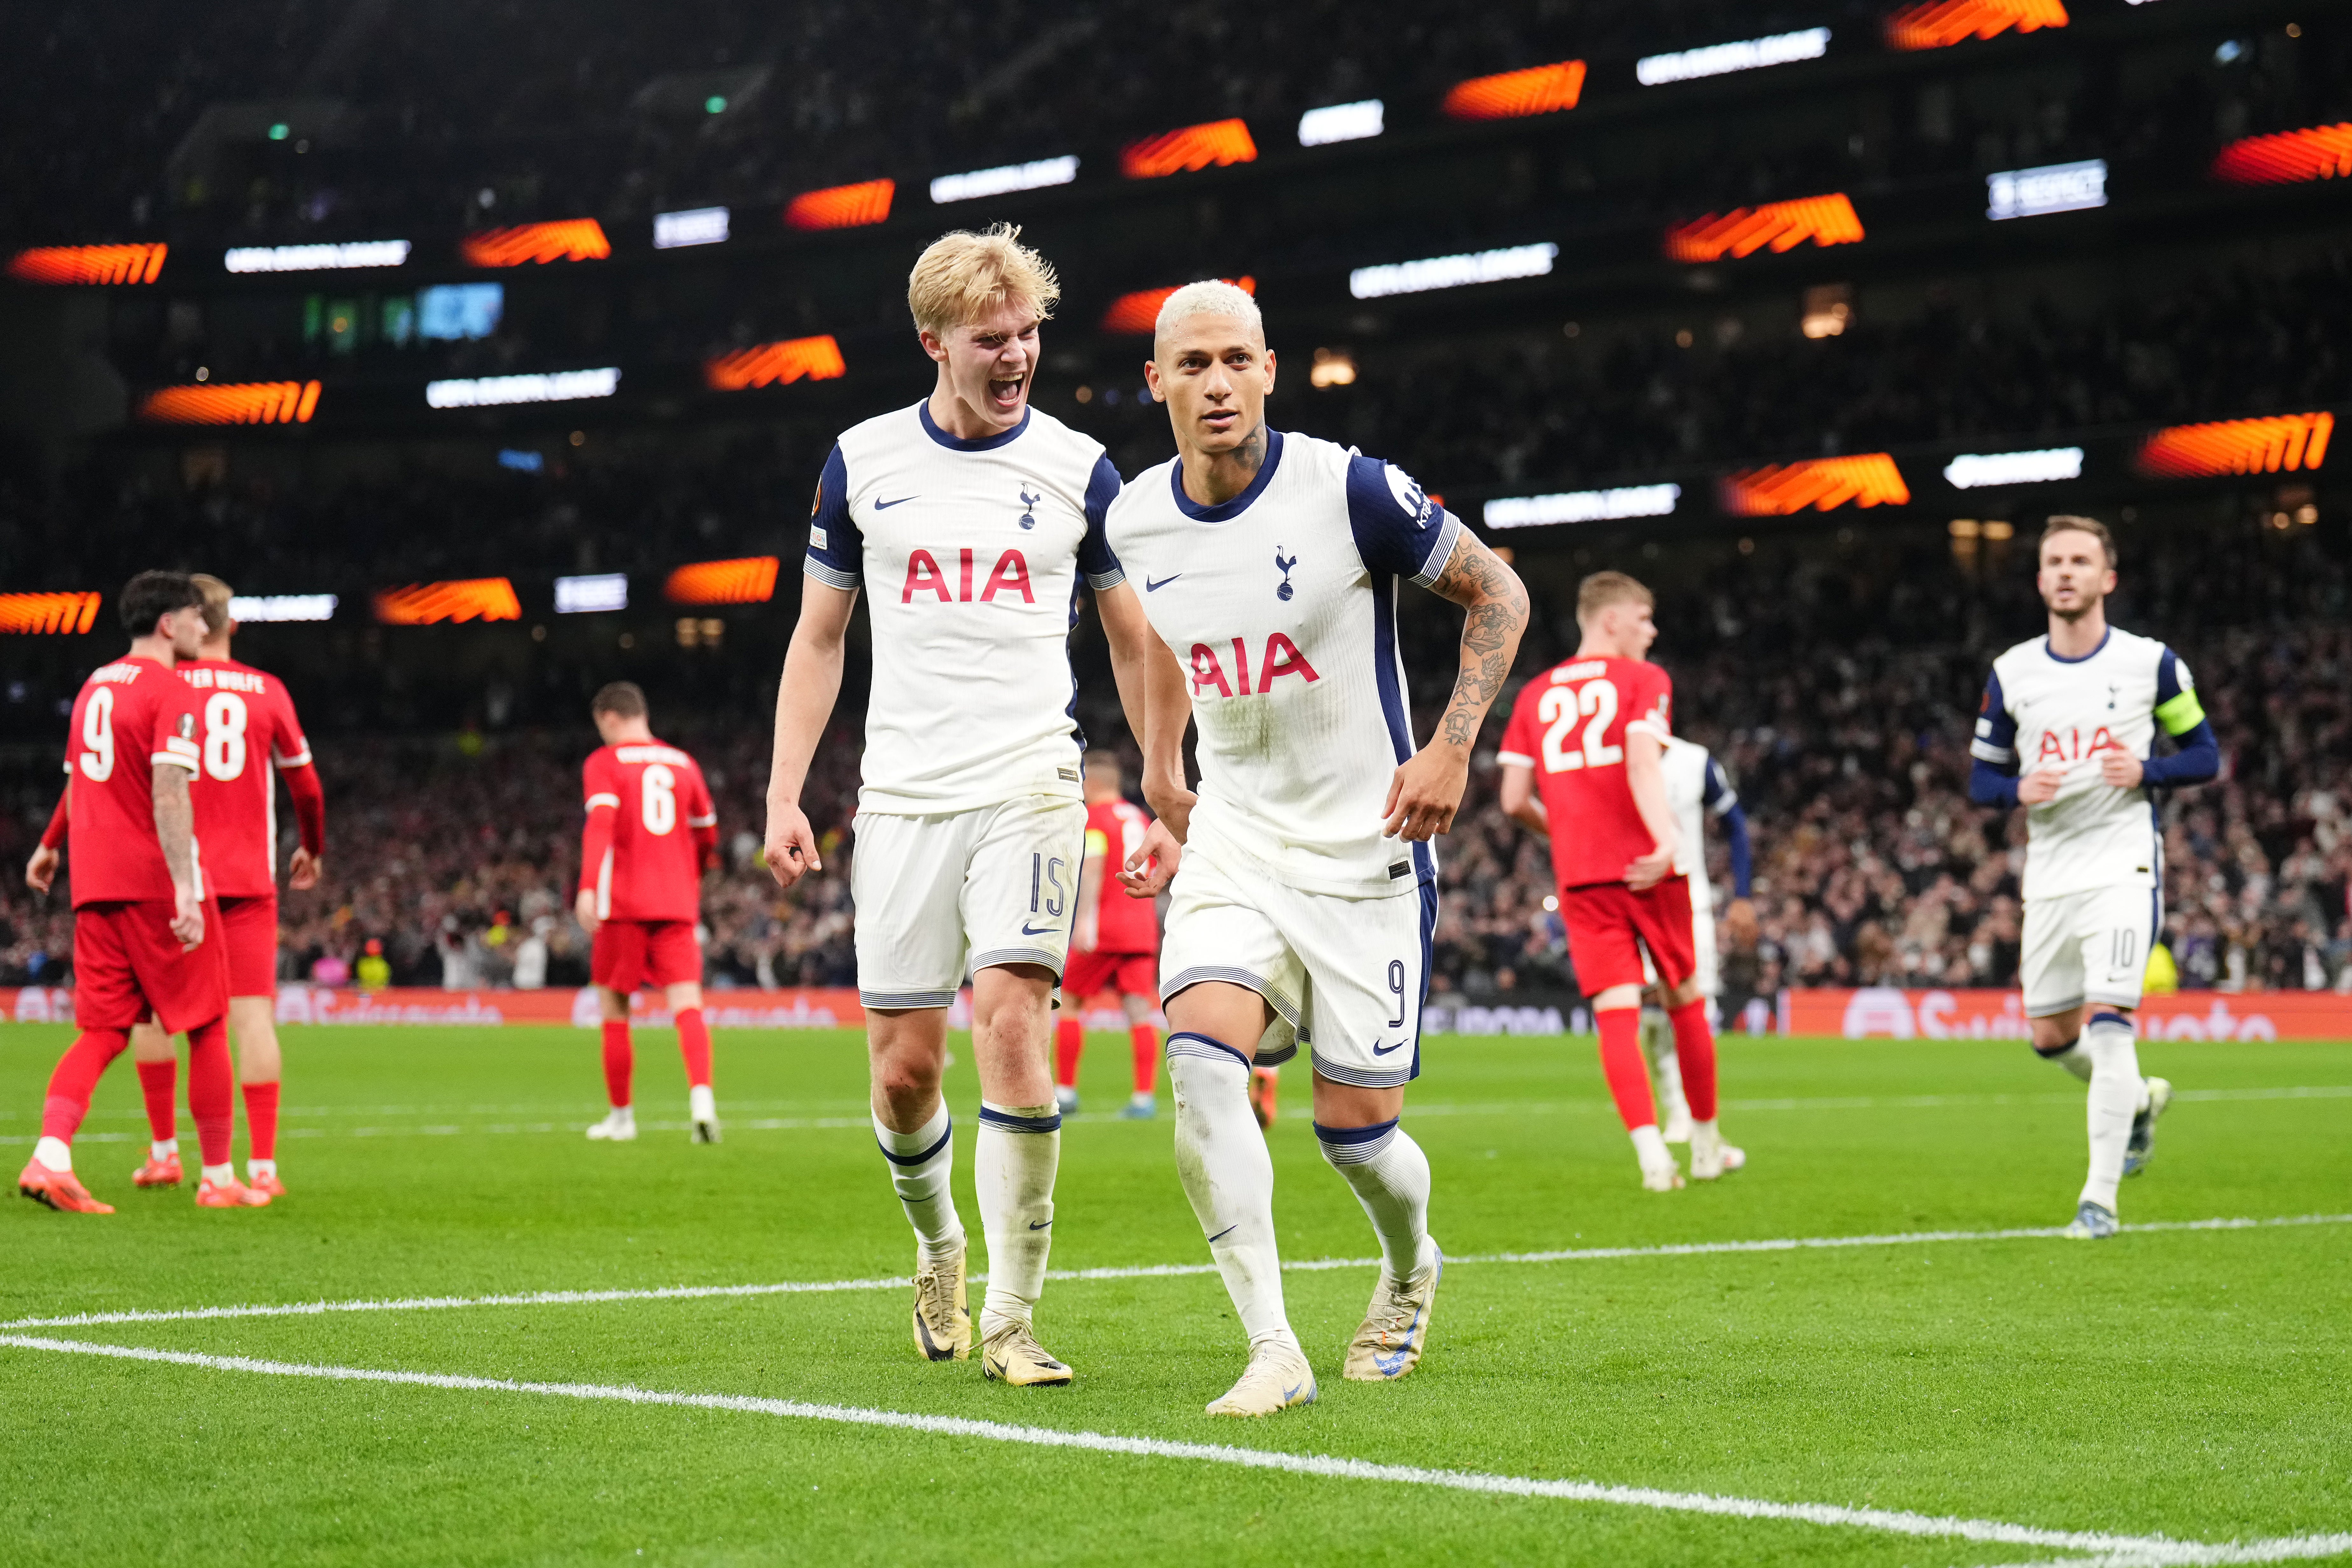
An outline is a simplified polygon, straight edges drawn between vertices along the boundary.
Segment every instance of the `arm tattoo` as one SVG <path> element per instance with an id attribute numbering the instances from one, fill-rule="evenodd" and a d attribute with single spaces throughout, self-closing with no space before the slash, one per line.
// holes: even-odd
<path id="1" fill-rule="evenodd" d="M 1433 593 L 1467 609 L 1461 644 L 1461 667 L 1451 700 L 1440 723 L 1440 734 L 1448 743 L 1466 748 L 1474 742 L 1485 717 L 1503 688 L 1530 611 L 1526 591 L 1515 574 L 1480 541 L 1464 530 L 1443 573 L 1432 585 Z"/>

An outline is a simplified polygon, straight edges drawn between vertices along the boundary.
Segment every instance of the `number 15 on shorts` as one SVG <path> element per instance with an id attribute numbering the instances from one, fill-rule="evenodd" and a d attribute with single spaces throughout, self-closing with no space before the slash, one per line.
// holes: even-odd
<path id="1" fill-rule="evenodd" d="M 1069 904 L 1068 865 L 1063 858 L 1033 853 L 1029 912 L 1023 928 L 1024 934 L 1035 935 L 1057 930 Z"/>

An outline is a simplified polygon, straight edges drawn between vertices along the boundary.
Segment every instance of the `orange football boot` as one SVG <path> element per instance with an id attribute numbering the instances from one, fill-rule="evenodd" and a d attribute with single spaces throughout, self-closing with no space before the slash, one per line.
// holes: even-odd
<path id="1" fill-rule="evenodd" d="M 201 1181 L 194 1199 L 198 1206 L 215 1208 L 257 1207 L 266 1206 L 272 1201 L 268 1194 L 238 1183 L 233 1177 L 225 1182 Z"/>
<path id="2" fill-rule="evenodd" d="M 134 1185 L 141 1188 L 162 1187 L 177 1187 L 184 1181 L 184 1171 L 180 1156 L 175 1152 L 158 1159 L 151 1156 L 133 1174 Z"/>
<path id="3" fill-rule="evenodd" d="M 287 1189 L 273 1171 L 268 1174 L 252 1179 L 246 1184 L 249 1191 L 258 1193 L 269 1199 L 282 1198 L 287 1195 Z"/>
<path id="4" fill-rule="evenodd" d="M 114 1214 L 114 1207 L 96 1200 L 69 1171 L 55 1171 L 36 1159 L 29 1162 L 19 1176 L 19 1194 L 62 1213 Z"/>

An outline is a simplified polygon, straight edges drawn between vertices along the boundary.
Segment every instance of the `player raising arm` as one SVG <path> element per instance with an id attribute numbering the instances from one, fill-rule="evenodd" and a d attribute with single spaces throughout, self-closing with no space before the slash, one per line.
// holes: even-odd
<path id="1" fill-rule="evenodd" d="M 2165 644 L 2109 626 L 2104 604 L 2117 584 L 2113 534 L 2096 519 L 2052 516 L 2039 542 L 2037 588 L 2049 614 L 2047 636 L 2013 646 L 1995 660 L 1977 720 L 1970 796 L 1980 805 L 2028 808 L 2021 973 L 2032 1048 L 2087 1082 L 2088 1173 L 2067 1236 L 2095 1240 L 2116 1234 L 2118 1180 L 2144 1167 L 2172 1086 L 2139 1074 L 2132 1017 L 2140 1004 L 2149 951 L 2162 927 L 2162 840 L 2156 791 L 2213 779 L 2220 768 L 2219 741 L 2204 716 L 2189 668 Z M 2153 755 L 2159 727 L 2180 747 L 2166 758 Z"/>
<path id="2" fill-rule="evenodd" d="M 702 870 L 717 863 L 718 821 L 706 780 L 692 756 L 653 737 L 645 694 L 635 683 L 607 684 L 592 698 L 592 718 L 604 744 L 583 765 L 585 821 L 575 917 L 592 938 L 592 981 L 598 989 L 609 1111 L 587 1131 L 592 1141 L 634 1140 L 633 1055 L 629 1019 L 630 996 L 646 983 L 661 986 L 677 1027 L 689 1089 L 690 1139 L 714 1144 L 720 1137 L 711 1072 L 711 1046 L 702 1010 L 702 956 L 698 939 Z"/>
<path id="3" fill-rule="evenodd" d="M 1103 535 L 1103 516 L 1120 484 L 1100 445 L 1028 405 L 1043 322 L 1059 296 L 1052 268 L 1002 224 L 985 234 L 950 233 L 925 249 L 909 277 L 908 307 L 937 379 L 929 399 L 845 430 L 822 470 L 814 509 L 801 606 L 779 690 L 765 847 L 770 869 L 785 888 L 821 862 L 799 795 L 841 684 L 845 631 L 860 588 L 870 584 L 873 664 L 852 875 L 859 990 L 866 1012 L 875 1128 L 893 1184 L 919 1240 L 912 1329 L 919 1352 L 935 1362 L 969 1356 L 965 1234 L 950 1192 L 953 1127 L 940 1094 L 947 1010 L 967 972 L 973 979 L 973 1046 L 982 1096 L 973 1158 L 990 1270 L 981 1323 L 983 1374 L 1017 1384 L 1067 1384 L 1072 1372 L 1037 1344 L 1032 1321 L 1049 1257 L 1060 1127 L 1050 1062 L 1050 997 L 1066 955 L 1085 823 L 1068 639 L 1080 574 L 1091 585 L 1130 726 L 1140 732 L 1141 613 Z"/>
<path id="4" fill-rule="evenodd" d="M 1252 1068 L 1311 1048 L 1315 1131 L 1325 1157 L 1360 1200 L 1383 1256 L 1369 1310 L 1344 1354 L 1345 1377 L 1382 1382 L 1410 1373 L 1423 1354 L 1444 1258 L 1428 1227 L 1428 1159 L 1399 1122 L 1405 1085 L 1416 1076 L 1437 893 L 1431 837 L 1450 829 L 1481 722 L 1505 681 L 1528 613 L 1526 593 L 1511 570 L 1399 469 L 1321 439 L 1271 430 L 1264 416 L 1276 369 L 1256 303 L 1232 284 L 1201 281 L 1178 289 L 1160 309 L 1147 379 L 1170 413 L 1179 457 L 1131 483 L 1111 509 L 1110 542 L 1144 583 L 1150 626 L 1145 793 L 1161 816 L 1127 861 L 1129 888 L 1147 894 L 1172 885 L 1162 960 L 1178 1171 L 1250 1344 L 1247 1368 L 1208 1413 L 1261 1416 L 1316 1398 L 1315 1374 L 1286 1318 L 1272 1211 L 1273 1165 L 1249 1101 Z M 1400 581 L 1429 588 L 1467 610 L 1454 695 L 1430 743 L 1416 746 L 1395 633 Z M 1189 718 L 1198 721 L 1199 796 L 1185 788 L 1182 745 Z"/>

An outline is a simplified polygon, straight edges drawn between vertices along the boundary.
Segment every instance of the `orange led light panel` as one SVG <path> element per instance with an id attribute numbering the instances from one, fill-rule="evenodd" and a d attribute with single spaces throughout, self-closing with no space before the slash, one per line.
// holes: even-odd
<path id="1" fill-rule="evenodd" d="M 1119 296 L 1106 311 L 1100 322 L 1100 330 L 1108 333 L 1147 336 L 1154 331 L 1159 311 L 1168 298 L 1175 292 L 1180 285 L 1135 291 Z M 1245 276 L 1241 278 L 1223 279 L 1255 296 L 1255 277 Z"/>
<path id="2" fill-rule="evenodd" d="M 164 264 L 169 246 L 163 243 L 37 247 L 20 250 L 7 265 L 6 276 L 21 282 L 49 285 L 152 283 Z"/>
<path id="3" fill-rule="evenodd" d="M 691 563 L 673 570 L 665 584 L 665 596 L 674 604 L 693 605 L 765 603 L 772 597 L 780 563 L 774 555 Z"/>
<path id="4" fill-rule="evenodd" d="M 0 634 L 81 634 L 89 631 L 101 602 L 98 592 L 0 593 Z"/>
<path id="5" fill-rule="evenodd" d="M 1732 473 L 1719 483 L 1719 499 L 1724 512 L 1739 516 L 1787 516 L 1810 509 L 1825 511 L 1849 503 L 1866 509 L 1883 504 L 1908 505 L 1911 494 L 1890 454 L 1878 453 L 1794 462 Z"/>
<path id="6" fill-rule="evenodd" d="M 1948 47 L 1972 38 L 1986 39 L 2012 29 L 2021 33 L 2068 26 L 2069 18 L 2061 0 L 1928 0 L 1896 10 L 1885 20 L 1885 32 L 1890 47 L 1903 51 Z"/>
<path id="7" fill-rule="evenodd" d="M 896 182 L 887 178 L 802 193 L 788 205 L 782 216 L 785 225 L 796 229 L 813 231 L 879 224 L 888 219 Z"/>
<path id="8" fill-rule="evenodd" d="M 383 625 L 421 626 L 446 622 L 520 620 L 521 613 L 515 591 L 509 578 L 496 577 L 412 584 L 378 593 L 374 597 L 375 618 Z"/>
<path id="9" fill-rule="evenodd" d="M 799 381 L 839 378 L 845 374 L 845 363 L 835 339 L 828 334 L 760 344 L 707 360 L 704 368 L 706 383 L 713 390 L 732 391 Z"/>
<path id="10" fill-rule="evenodd" d="M 2352 122 L 2244 138 L 2224 148 L 2212 167 L 2216 176 L 2240 184 L 2280 184 L 2352 176 Z"/>
<path id="11" fill-rule="evenodd" d="M 1459 83 L 1449 91 L 1440 106 L 1444 113 L 1456 120 L 1479 121 L 1530 116 L 1570 110 L 1577 106 L 1587 72 L 1586 63 L 1580 59 L 1472 79 Z"/>
<path id="12" fill-rule="evenodd" d="M 1712 262 L 1727 257 L 1745 258 L 1764 247 L 1781 254 L 1808 240 L 1821 247 L 1857 242 L 1866 237 L 1858 216 L 1845 194 L 1836 194 L 1734 209 L 1730 213 L 1708 216 L 1668 229 L 1664 248 L 1668 258 L 1687 262 Z"/>
<path id="13" fill-rule="evenodd" d="M 585 218 L 539 223 L 482 231 L 467 236 L 461 244 L 462 254 L 468 264 L 478 268 L 509 268 L 528 264 L 607 258 L 612 254 L 609 242 L 597 219 Z"/>
<path id="14" fill-rule="evenodd" d="M 2186 425 L 2160 429 L 2144 442 L 2136 458 L 2139 472 L 2151 478 L 2186 478 L 2317 469 L 2322 464 L 2335 422 L 2332 413 L 2321 412 Z"/>
<path id="15" fill-rule="evenodd" d="M 142 401 L 137 415 L 142 421 L 172 424 L 235 425 L 309 423 L 321 396 L 320 381 L 247 384 L 194 384 L 164 388 L 147 395 Z"/>
<path id="16" fill-rule="evenodd" d="M 1258 153 L 1244 120 L 1234 118 L 1181 128 L 1133 142 L 1121 151 L 1121 171 L 1124 177 L 1137 180 L 1255 161 Z"/>

